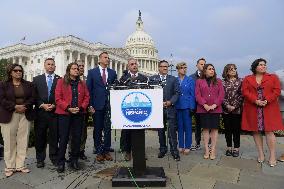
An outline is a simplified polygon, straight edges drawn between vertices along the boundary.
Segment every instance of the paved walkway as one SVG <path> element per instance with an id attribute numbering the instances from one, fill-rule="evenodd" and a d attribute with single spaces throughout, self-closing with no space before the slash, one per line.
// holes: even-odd
<path id="1" fill-rule="evenodd" d="M 214 160 L 203 160 L 203 150 L 192 152 L 187 156 L 182 156 L 180 162 L 175 162 L 171 156 L 165 156 L 162 160 L 157 158 L 158 146 L 158 140 L 156 131 L 147 131 L 146 136 L 146 153 L 148 158 L 147 163 L 148 166 L 163 166 L 167 177 L 167 184 L 166 189 L 259 189 L 284 189 L 284 163 L 278 162 L 277 167 L 271 168 L 265 163 L 261 165 L 255 161 L 257 156 L 253 140 L 251 136 L 241 136 L 241 153 L 239 158 L 227 157 L 223 155 L 225 150 L 225 142 L 224 135 L 219 135 L 218 148 L 218 157 Z M 55 168 L 48 159 L 45 168 L 41 169 L 36 168 L 35 149 L 33 148 L 29 149 L 27 163 L 32 172 L 28 174 L 17 173 L 9 178 L 5 178 L 4 173 L 0 171 L 0 189 L 39 189 L 86 188 L 90 189 L 99 188 L 106 189 L 111 188 L 111 177 L 114 171 L 117 166 L 130 166 L 132 162 L 124 162 L 121 153 L 112 153 L 114 157 L 116 155 L 116 161 L 110 162 L 103 164 L 94 163 L 94 154 L 92 154 L 92 129 L 89 129 L 86 153 L 88 157 L 88 161 L 80 161 L 80 165 L 84 168 L 81 171 L 75 172 L 67 168 L 64 174 L 58 174 Z M 280 152 L 284 152 L 284 138 L 278 138 L 277 151 L 279 156 Z M 116 143 L 113 130 L 113 147 L 118 149 L 119 145 L 119 138 L 120 134 L 118 131 Z M 4 171 L 4 162 L 0 160 L 0 170 Z M 266 148 L 266 155 L 268 154 Z"/>

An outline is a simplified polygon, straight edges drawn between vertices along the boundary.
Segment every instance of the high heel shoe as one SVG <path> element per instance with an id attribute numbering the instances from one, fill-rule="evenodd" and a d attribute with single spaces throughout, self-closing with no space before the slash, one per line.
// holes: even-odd
<path id="1" fill-rule="evenodd" d="M 210 159 L 212 160 L 216 159 L 216 157 L 215 150 L 211 150 L 210 155 Z"/>
<path id="2" fill-rule="evenodd" d="M 277 162 L 276 164 L 276 161 L 271 162 L 270 160 L 268 163 L 270 167 L 272 167 L 276 166 Z"/>
<path id="3" fill-rule="evenodd" d="M 203 157 L 205 158 L 203 159 L 209 159 L 210 155 L 209 153 L 207 154 L 205 153 Z"/>
<path id="4" fill-rule="evenodd" d="M 264 159 L 258 158 L 257 159 L 258 164 L 259 163 L 263 163 L 264 161 Z"/>

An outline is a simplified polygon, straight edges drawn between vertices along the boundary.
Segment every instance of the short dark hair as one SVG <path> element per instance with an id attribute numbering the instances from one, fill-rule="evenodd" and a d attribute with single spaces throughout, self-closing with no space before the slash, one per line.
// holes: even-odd
<path id="1" fill-rule="evenodd" d="M 44 61 L 44 63 L 49 60 L 53 60 L 51 61 L 55 62 L 54 58 L 46 58 Z"/>
<path id="2" fill-rule="evenodd" d="M 199 62 L 200 61 L 202 60 L 205 61 L 206 64 L 206 62 L 205 58 L 199 58 L 197 61 L 197 65 Z"/>
<path id="3" fill-rule="evenodd" d="M 160 68 L 161 63 L 165 63 L 169 64 L 168 61 L 164 60 L 160 60 L 162 61 L 159 61 L 158 65 Z"/>
<path id="4" fill-rule="evenodd" d="M 251 67 L 250 70 L 254 73 L 252 74 L 256 74 L 256 69 L 260 62 L 265 62 L 266 65 L 267 61 L 266 60 L 262 58 L 260 58 L 256 59 L 251 65 Z"/>
<path id="5" fill-rule="evenodd" d="M 19 67 L 21 68 L 22 72 L 22 79 L 21 77 L 22 81 L 24 77 L 24 70 L 22 66 L 18 64 L 14 63 L 16 64 L 9 64 L 6 68 L 6 80 L 4 81 L 8 81 L 7 82 L 12 80 L 12 78 L 11 74 L 14 68 L 18 66 Z"/>
<path id="6" fill-rule="evenodd" d="M 227 64 L 224 68 L 223 70 L 222 77 L 226 80 L 230 79 L 229 78 L 228 72 L 232 66 L 233 67 L 236 69 L 237 69 L 237 68 L 235 64 Z M 238 77 L 238 73 L 236 71 L 236 79 L 240 78 Z"/>
<path id="7" fill-rule="evenodd" d="M 99 57 L 100 59 L 103 54 L 107 54 L 108 56 L 108 52 L 104 51 L 105 52 L 101 52 L 99 55 Z"/>

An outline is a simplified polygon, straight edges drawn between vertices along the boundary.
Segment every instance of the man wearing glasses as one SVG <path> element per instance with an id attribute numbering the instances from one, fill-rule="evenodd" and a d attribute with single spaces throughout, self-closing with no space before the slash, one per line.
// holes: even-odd
<path id="1" fill-rule="evenodd" d="M 120 83 L 124 85 L 131 85 L 131 83 L 147 83 L 148 79 L 148 78 L 140 73 L 138 73 L 138 64 L 136 60 L 137 59 L 131 58 L 128 61 L 127 68 L 128 66 L 128 70 L 125 70 L 124 73 L 120 79 Z M 120 144 L 120 148 L 123 153 L 124 151 L 124 158 L 126 161 L 130 161 L 131 159 L 131 129 L 123 129 L 121 132 Z"/>
<path id="2" fill-rule="evenodd" d="M 176 77 L 169 75 L 168 76 L 168 71 L 169 63 L 165 60 L 163 60 L 158 63 L 159 69 L 159 73 L 156 75 L 150 77 L 149 80 L 150 83 L 157 83 L 157 80 L 163 87 L 163 120 L 164 128 L 158 129 L 158 133 L 160 146 L 159 151 L 158 158 L 162 158 L 166 155 L 168 148 L 166 143 L 166 139 L 165 132 L 167 130 L 169 141 L 171 154 L 176 161 L 180 161 L 180 158 L 179 153 L 177 149 L 177 125 L 176 112 L 175 103 L 177 102 L 180 92 L 178 81 Z M 168 129 L 167 126 L 167 122 L 168 124 Z"/>

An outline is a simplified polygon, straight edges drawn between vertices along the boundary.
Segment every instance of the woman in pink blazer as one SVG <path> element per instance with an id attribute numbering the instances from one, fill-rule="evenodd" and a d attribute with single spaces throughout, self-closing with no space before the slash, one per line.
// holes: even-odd
<path id="1" fill-rule="evenodd" d="M 220 116 L 222 112 L 222 104 L 224 97 L 224 89 L 221 80 L 217 78 L 214 66 L 211 64 L 206 64 L 204 67 L 201 78 L 196 81 L 196 85 L 195 92 L 197 104 L 197 112 L 200 116 L 200 123 L 203 130 L 204 145 L 205 149 L 204 159 L 210 159 L 212 160 L 216 158 L 216 144 L 218 136 L 218 128 L 220 121 Z M 211 139 L 211 150 L 210 152 L 208 145 L 210 137 Z"/>

